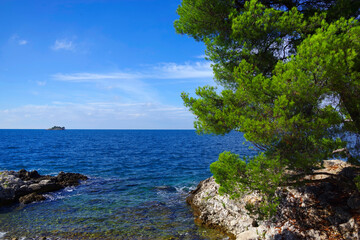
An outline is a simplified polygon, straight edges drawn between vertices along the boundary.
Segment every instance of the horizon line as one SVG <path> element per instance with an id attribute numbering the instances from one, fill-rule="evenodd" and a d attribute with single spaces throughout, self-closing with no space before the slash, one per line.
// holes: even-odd
<path id="1" fill-rule="evenodd" d="M 191 129 L 184 128 L 174 129 L 176 128 L 172 129 L 163 128 L 165 129 L 159 128 L 65 128 L 65 130 L 197 130 L 193 128 Z M 0 130 L 47 130 L 49 129 L 43 128 L 0 128 Z"/>

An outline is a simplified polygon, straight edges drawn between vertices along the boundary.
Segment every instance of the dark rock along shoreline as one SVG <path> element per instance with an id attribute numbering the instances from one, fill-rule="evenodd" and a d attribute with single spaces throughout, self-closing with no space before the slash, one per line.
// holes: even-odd
<path id="1" fill-rule="evenodd" d="M 57 191 L 70 186 L 78 186 L 80 182 L 88 179 L 88 177 L 84 175 L 77 173 L 68 173 L 60 172 L 57 176 L 41 175 L 36 171 L 27 171 L 23 169 L 17 172 L 15 171 L 4 171 L 0 172 L 0 207 L 18 203 L 27 204 L 32 202 L 45 200 L 45 197 L 41 194 Z"/>

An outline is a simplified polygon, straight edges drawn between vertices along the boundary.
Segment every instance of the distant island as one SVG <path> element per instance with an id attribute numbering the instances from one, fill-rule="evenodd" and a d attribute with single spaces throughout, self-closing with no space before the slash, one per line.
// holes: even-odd
<path id="1" fill-rule="evenodd" d="M 55 126 L 53 127 L 46 130 L 65 130 L 65 127 Z"/>

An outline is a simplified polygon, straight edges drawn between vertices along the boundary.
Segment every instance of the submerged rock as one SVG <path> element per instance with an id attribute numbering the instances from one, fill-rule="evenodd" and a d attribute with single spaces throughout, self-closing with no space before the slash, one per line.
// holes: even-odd
<path id="1" fill-rule="evenodd" d="M 28 194 L 19 198 L 19 202 L 23 204 L 27 204 L 32 202 L 36 202 L 45 200 L 45 197 L 42 195 L 35 192 L 34 192 L 30 194 Z"/>
<path id="2" fill-rule="evenodd" d="M 212 177 L 199 183 L 198 187 L 188 195 L 187 201 L 191 206 L 194 211 L 195 221 L 206 226 L 217 229 L 228 234 L 230 238 L 242 240 L 253 239 L 360 239 L 360 200 L 359 193 L 352 181 L 359 169 L 339 160 L 329 160 L 324 162 L 325 168 L 317 171 L 336 174 L 336 176 L 321 175 L 316 177 L 316 181 L 305 186 L 292 188 L 288 187 L 278 189 L 278 195 L 281 199 L 277 214 L 273 219 L 265 221 L 257 221 L 250 216 L 245 208 L 246 203 L 256 203 L 261 197 L 255 193 L 243 196 L 242 198 L 234 200 L 225 195 L 221 196 L 218 193 L 219 186 Z M 355 173 L 349 175 L 349 172 Z"/>
<path id="3" fill-rule="evenodd" d="M 6 171 L 0 172 L 0 207 L 2 206 L 20 202 L 24 204 L 30 203 L 36 201 L 41 201 L 46 198 L 41 194 L 49 192 L 57 191 L 66 187 L 71 186 L 75 186 L 79 185 L 80 181 L 89 179 L 85 176 L 77 173 L 68 173 L 60 172 L 57 176 L 41 175 L 36 171 L 27 171 L 22 168 L 19 172 L 11 171 Z"/>
<path id="4" fill-rule="evenodd" d="M 155 190 L 166 192 L 175 192 L 177 191 L 175 187 L 169 186 L 157 186 L 156 185 Z"/>

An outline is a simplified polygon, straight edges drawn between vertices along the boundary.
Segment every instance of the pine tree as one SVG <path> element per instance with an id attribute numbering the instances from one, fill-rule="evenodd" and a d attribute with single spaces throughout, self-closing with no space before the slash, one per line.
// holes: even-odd
<path id="1" fill-rule="evenodd" d="M 205 43 L 207 59 L 213 62 L 214 78 L 223 90 L 208 86 L 196 89 L 197 99 L 186 93 L 181 94 L 185 104 L 196 116 L 195 127 L 199 133 L 225 134 L 234 131 L 243 132 L 245 138 L 261 151 L 257 157 L 240 159 L 236 154 L 228 152 L 221 153 L 218 161 L 211 164 L 210 168 L 220 186 L 220 191 L 236 198 L 247 192 L 257 191 L 263 194 L 263 201 L 257 210 L 265 216 L 274 213 L 277 204 L 276 191 L 277 187 L 300 181 L 300 176 L 310 173 L 335 153 L 344 153 L 350 163 L 360 164 L 360 56 L 360 25 L 358 21 L 360 10 L 360 1 L 347 0 L 327 1 L 265 0 L 261 1 L 217 0 L 183 0 L 178 9 L 179 19 L 174 23 L 178 33 L 187 34 L 197 40 Z M 297 172 L 297 179 L 290 172 Z"/>

